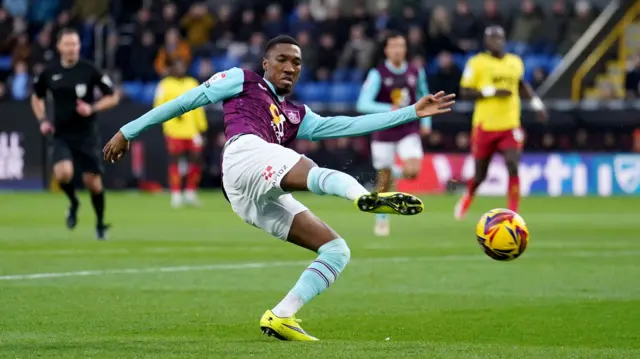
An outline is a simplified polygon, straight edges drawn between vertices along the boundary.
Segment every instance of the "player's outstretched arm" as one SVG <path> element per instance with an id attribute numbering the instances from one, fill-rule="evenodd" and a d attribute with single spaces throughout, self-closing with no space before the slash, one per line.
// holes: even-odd
<path id="1" fill-rule="evenodd" d="M 351 137 L 364 135 L 369 133 L 394 127 L 421 118 L 443 114 L 449 112 L 454 103 L 455 94 L 450 94 L 446 95 L 443 91 L 433 95 L 428 95 L 423 97 L 415 104 L 399 110 L 388 112 L 352 117 L 346 116 L 324 117 L 318 115 L 314 113 L 307 107 L 305 116 L 299 129 L 297 137 L 301 139 L 316 140 L 345 137 Z"/>
<path id="2" fill-rule="evenodd" d="M 120 129 L 106 145 L 103 150 L 105 160 L 113 162 L 119 159 L 128 151 L 129 141 L 136 137 L 145 130 L 152 126 L 159 124 L 211 103 L 215 103 L 237 95 L 242 91 L 244 80 L 244 72 L 240 69 L 234 68 L 227 71 L 215 74 L 213 77 L 198 87 L 188 91 L 177 98 L 161 105 L 155 108 L 133 121 L 128 123 Z"/>

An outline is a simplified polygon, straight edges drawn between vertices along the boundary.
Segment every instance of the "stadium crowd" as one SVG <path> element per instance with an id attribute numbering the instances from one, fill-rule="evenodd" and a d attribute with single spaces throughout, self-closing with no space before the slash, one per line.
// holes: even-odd
<path id="1" fill-rule="evenodd" d="M 295 94 L 299 100 L 320 105 L 351 105 L 356 99 L 366 72 L 378 58 L 377 42 L 389 29 L 406 33 L 410 49 L 410 61 L 426 67 L 430 87 L 456 93 L 464 64 L 468 57 L 480 50 L 483 28 L 494 23 L 507 29 L 510 51 L 520 54 L 525 62 L 527 79 L 536 87 L 557 64 L 561 56 L 587 28 L 598 12 L 587 0 L 574 1 L 554 0 L 551 7 L 543 8 L 531 0 L 522 0 L 518 8 L 506 8 L 497 0 L 485 0 L 481 11 L 473 12 L 466 0 L 456 0 L 455 6 L 426 8 L 418 0 L 388 1 L 354 1 L 320 0 L 299 1 L 223 0 L 196 1 L 190 0 L 3 0 L 0 10 L 0 99 L 25 99 L 31 94 L 31 83 L 46 63 L 56 57 L 55 40 L 59 29 L 70 26 L 78 29 L 82 39 L 83 55 L 105 68 L 121 83 L 125 94 L 135 101 L 151 104 L 157 81 L 167 74 L 167 63 L 178 58 L 190 65 L 190 73 L 200 81 L 207 79 L 216 71 L 234 66 L 259 70 L 264 42 L 275 34 L 286 33 L 296 37 L 302 47 L 306 65 Z M 454 136 L 443 136 L 435 130 L 425 141 L 426 148 L 468 151 L 469 134 L 463 131 Z M 556 138 L 552 133 L 538 138 L 536 147 L 547 150 L 568 148 L 580 142 L 581 136 Z M 327 146 L 336 151 L 345 146 L 360 148 L 365 151 L 368 146 L 346 141 L 333 141 Z M 617 140 L 603 137 L 601 148 L 616 147 Z M 303 143 L 309 151 L 318 150 L 317 144 Z M 628 81 L 628 87 L 638 86 Z"/>

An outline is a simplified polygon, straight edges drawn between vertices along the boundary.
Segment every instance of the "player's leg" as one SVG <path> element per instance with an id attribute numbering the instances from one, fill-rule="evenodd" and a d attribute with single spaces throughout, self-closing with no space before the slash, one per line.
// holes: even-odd
<path id="1" fill-rule="evenodd" d="M 496 149 L 494 140 L 491 133 L 480 130 L 475 130 L 471 140 L 472 152 L 474 159 L 474 175 L 467 183 L 467 188 L 465 192 L 457 203 L 454 212 L 455 219 L 461 219 L 465 216 L 473 201 L 476 192 L 478 188 L 486 178 L 491 158 Z"/>
<path id="2" fill-rule="evenodd" d="M 392 187 L 394 176 L 402 176 L 402 168 L 395 165 L 396 142 L 391 142 L 371 141 L 371 147 L 372 163 L 374 168 L 377 172 L 376 179 L 376 192 L 389 192 Z M 374 234 L 378 236 L 388 236 L 390 232 L 389 215 L 382 213 L 376 215 L 374 230 Z"/>
<path id="3" fill-rule="evenodd" d="M 199 206 L 200 202 L 197 196 L 197 192 L 200 182 L 202 174 L 202 155 L 203 147 L 201 143 L 196 143 L 195 141 L 191 141 L 189 146 L 187 155 L 188 165 L 186 182 L 186 187 L 184 199 L 186 204 L 191 205 Z"/>
<path id="4" fill-rule="evenodd" d="M 408 135 L 398 142 L 397 149 L 398 155 L 403 162 L 402 170 L 403 174 L 403 178 L 410 179 L 416 179 L 421 170 L 424 153 L 422 146 L 422 141 L 420 135 L 416 133 Z"/>
<path id="5" fill-rule="evenodd" d="M 66 224 L 69 229 L 73 229 L 77 224 L 77 214 L 79 206 L 79 201 L 77 197 L 73 181 L 74 168 L 73 164 L 71 151 L 66 143 L 61 140 L 55 140 L 53 147 L 53 169 L 54 177 L 69 200 L 70 203 L 66 217 Z"/>
<path id="6" fill-rule="evenodd" d="M 167 136 L 166 141 L 167 151 L 169 156 L 168 173 L 168 178 L 169 188 L 171 195 L 171 204 L 173 208 L 177 208 L 181 206 L 183 201 L 182 194 L 182 178 L 179 164 L 181 159 L 185 152 L 182 139 L 178 139 Z"/>
<path id="7" fill-rule="evenodd" d="M 518 170 L 519 166 L 523 142 L 524 142 L 524 134 L 520 128 L 509 131 L 505 131 L 498 144 L 498 148 L 502 153 L 504 157 L 509 177 L 507 195 L 507 207 L 513 211 L 517 212 L 519 207 L 520 191 Z"/>
<path id="8" fill-rule="evenodd" d="M 109 227 L 104 221 L 106 202 L 102 178 L 104 170 L 102 163 L 103 163 L 101 156 L 100 149 L 93 146 L 86 146 L 73 151 L 74 158 L 83 171 L 82 178 L 84 186 L 90 193 L 92 205 L 96 218 L 96 238 L 100 240 L 106 239 L 107 231 Z"/>

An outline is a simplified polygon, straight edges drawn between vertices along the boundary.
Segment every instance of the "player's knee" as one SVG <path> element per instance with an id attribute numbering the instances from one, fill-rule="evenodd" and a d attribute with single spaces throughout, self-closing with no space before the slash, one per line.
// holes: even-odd
<path id="1" fill-rule="evenodd" d="M 340 272 L 345 268 L 349 261 L 351 256 L 350 248 L 348 246 L 345 240 L 341 238 L 339 238 L 327 243 L 320 248 L 318 252 L 329 261 L 332 266 Z"/>
<path id="2" fill-rule="evenodd" d="M 103 191 L 102 181 L 100 176 L 95 174 L 88 174 L 88 173 L 83 175 L 83 182 L 85 186 L 90 192 L 94 193 L 98 193 Z"/>
<path id="3" fill-rule="evenodd" d="M 517 163 L 512 161 L 508 161 L 506 164 L 507 169 L 509 176 L 518 176 L 518 165 Z"/>
<path id="4" fill-rule="evenodd" d="M 479 171 L 474 174 L 474 181 L 477 183 L 481 183 L 486 179 L 487 175 L 486 171 Z"/>
<path id="5" fill-rule="evenodd" d="M 404 171 L 404 177 L 407 179 L 413 180 L 417 178 L 419 173 L 419 168 L 413 167 L 406 167 Z"/>

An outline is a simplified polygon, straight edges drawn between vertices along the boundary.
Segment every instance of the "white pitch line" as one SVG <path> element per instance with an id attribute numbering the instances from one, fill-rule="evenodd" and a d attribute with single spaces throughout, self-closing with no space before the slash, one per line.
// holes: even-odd
<path id="1" fill-rule="evenodd" d="M 89 270 L 65 272 L 53 272 L 4 275 L 0 276 L 0 281 L 11 281 L 84 276 L 97 276 L 117 274 L 134 274 L 202 271 L 237 270 L 255 269 L 296 266 L 302 266 L 310 263 L 310 260 L 300 261 L 258 262 L 232 263 L 189 266 L 156 267 L 95 270 Z M 385 262 L 444 262 L 471 261 L 475 262 L 484 261 L 488 264 L 496 264 L 483 255 L 479 254 L 470 255 L 454 255 L 411 257 L 389 257 L 356 259 L 351 262 L 360 263 Z M 531 254 L 526 257 L 541 258 L 591 258 L 634 257 L 640 256 L 640 251 L 575 251 L 563 254 L 555 254 L 549 253 Z"/>

